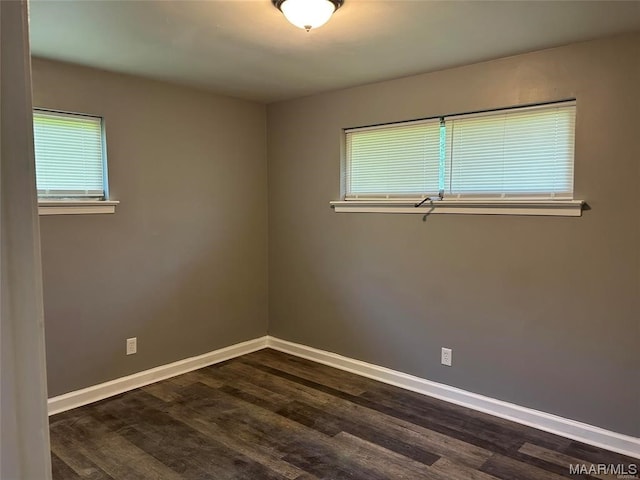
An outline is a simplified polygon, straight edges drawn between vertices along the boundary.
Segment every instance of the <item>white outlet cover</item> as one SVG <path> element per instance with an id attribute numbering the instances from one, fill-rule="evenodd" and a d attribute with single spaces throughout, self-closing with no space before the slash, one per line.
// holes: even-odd
<path id="1" fill-rule="evenodd" d="M 132 337 L 134 338 L 128 338 L 126 341 L 126 353 L 127 355 L 131 355 L 137 353 L 137 337 Z"/>
<path id="2" fill-rule="evenodd" d="M 441 364 L 447 366 L 451 366 L 452 364 L 452 349 L 443 347 L 441 350 Z"/>

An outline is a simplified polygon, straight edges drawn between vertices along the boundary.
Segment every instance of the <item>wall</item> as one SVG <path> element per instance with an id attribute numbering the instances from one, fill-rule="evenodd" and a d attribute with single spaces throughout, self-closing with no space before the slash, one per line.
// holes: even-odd
<path id="1" fill-rule="evenodd" d="M 638 114 L 640 110 L 639 34 L 579 44 L 268 105 L 270 334 L 511 402 L 636 436 L 640 435 L 640 223 Z M 423 222 L 419 215 L 335 214 L 328 203 L 340 196 L 340 148 L 342 128 L 569 98 L 577 98 L 575 197 L 587 201 L 592 208 L 579 218 L 460 215 L 434 215 Z M 453 347 L 453 368 L 438 364 L 441 346 Z"/>
<path id="2" fill-rule="evenodd" d="M 47 396 L 41 263 L 33 141 L 28 2 L 22 1 L 0 2 L 0 448 L 0 479 L 33 479 L 48 480 L 52 479 L 47 408 Z"/>
<path id="3" fill-rule="evenodd" d="M 53 396 L 264 335 L 267 329 L 267 195 L 265 147 L 265 105 L 224 97 L 177 86 L 65 64 L 35 59 L 33 63 L 34 106 L 100 115 L 105 118 L 111 197 L 122 202 L 114 215 L 40 216 L 44 275 L 44 294 L 49 395 Z M 125 357 L 125 338 L 138 337 L 138 354 Z"/>

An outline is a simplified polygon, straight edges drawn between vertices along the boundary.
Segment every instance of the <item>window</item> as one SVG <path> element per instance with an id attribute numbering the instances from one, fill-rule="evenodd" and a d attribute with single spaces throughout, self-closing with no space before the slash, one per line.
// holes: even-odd
<path id="1" fill-rule="evenodd" d="M 573 198 L 573 186 L 575 104 L 566 104 L 454 117 L 446 122 L 446 130 L 445 194 L 460 196 L 470 195 L 499 197 L 518 196 L 556 198 Z"/>
<path id="2" fill-rule="evenodd" d="M 564 204 L 582 207 L 582 202 L 573 202 L 574 133 L 575 129 L 575 101 L 508 109 L 464 115 L 455 115 L 432 119 L 345 130 L 346 154 L 344 177 L 344 202 L 333 202 L 337 211 L 348 211 L 344 208 L 348 201 L 352 206 L 358 203 L 397 205 L 443 195 L 444 201 L 439 205 L 452 207 L 451 201 L 466 201 L 469 206 L 474 202 L 508 203 L 531 202 L 568 201 Z M 537 214 L 548 214 L 547 210 L 539 210 Z"/>
<path id="3" fill-rule="evenodd" d="M 439 181 L 440 123 L 437 119 L 428 121 L 352 130 L 346 132 L 347 168 L 346 172 L 347 186 L 347 198 L 376 197 L 419 197 L 439 190 Z"/>
<path id="4" fill-rule="evenodd" d="M 103 123 L 102 118 L 93 116 L 58 112 L 36 109 L 33 114 L 34 122 L 34 137 L 37 191 L 40 204 L 55 208 L 81 205 L 83 209 L 76 212 L 66 210 L 62 213 L 113 213 L 115 202 L 107 202 L 108 195 Z M 111 206 L 105 211 L 87 210 L 87 205 L 98 203 Z M 45 213 L 54 213 L 50 207 Z"/>

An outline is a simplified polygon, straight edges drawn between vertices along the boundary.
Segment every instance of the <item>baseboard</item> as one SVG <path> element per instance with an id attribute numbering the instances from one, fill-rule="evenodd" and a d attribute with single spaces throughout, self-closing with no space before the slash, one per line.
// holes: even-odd
<path id="1" fill-rule="evenodd" d="M 310 347 L 269 336 L 267 340 L 267 347 L 376 380 L 499 417 L 551 433 L 636 458 L 640 458 L 640 438 L 625 435 L 573 420 L 477 394 L 379 366 Z"/>
<path id="2" fill-rule="evenodd" d="M 48 407 L 49 415 L 55 414 L 104 399 L 124 392 L 217 363 L 262 349 L 267 346 L 267 336 L 236 344 L 197 356 L 184 359 L 100 384 L 54 397 L 48 399 Z"/>
<path id="3" fill-rule="evenodd" d="M 509 420 L 558 435 L 636 458 L 640 458 L 640 438 L 625 435 L 580 422 L 481 395 L 333 353 L 269 336 L 265 336 L 192 357 L 100 384 L 48 399 L 49 416 L 55 414 L 104 399 L 130 390 L 256 351 L 267 347 L 356 374 Z"/>

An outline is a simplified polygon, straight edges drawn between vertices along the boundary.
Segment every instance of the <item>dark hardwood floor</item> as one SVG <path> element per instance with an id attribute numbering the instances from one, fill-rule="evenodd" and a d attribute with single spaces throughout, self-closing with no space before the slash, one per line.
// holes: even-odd
<path id="1" fill-rule="evenodd" d="M 569 475 L 569 464 L 635 464 L 639 461 L 580 443 L 271 350 L 267 349 L 135 390 L 105 400 L 51 417 L 52 462 L 55 480 L 203 479 L 380 480 L 395 479 L 476 480 L 534 480 L 572 478 L 616 478 L 612 476 Z"/>

